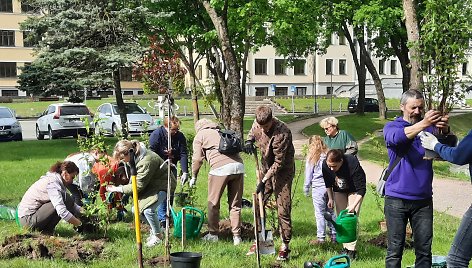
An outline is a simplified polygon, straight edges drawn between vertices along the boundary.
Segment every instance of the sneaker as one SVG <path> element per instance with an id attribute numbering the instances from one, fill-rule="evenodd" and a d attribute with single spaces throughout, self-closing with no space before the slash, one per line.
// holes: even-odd
<path id="1" fill-rule="evenodd" d="M 202 240 L 207 241 L 213 242 L 217 242 L 218 240 L 218 236 L 216 235 L 214 235 L 210 233 L 209 233 L 203 237 Z"/>
<path id="2" fill-rule="evenodd" d="M 241 244 L 242 240 L 240 236 L 239 235 L 235 235 L 234 237 L 233 235 L 233 244 L 236 246 L 240 244 Z"/>
<path id="3" fill-rule="evenodd" d="M 289 249 L 283 249 L 285 250 L 280 249 L 278 253 L 278 255 L 277 260 L 280 261 L 285 261 L 289 259 L 289 255 L 291 250 Z"/>
<path id="4" fill-rule="evenodd" d="M 145 246 L 146 245 L 148 247 L 152 247 L 161 243 L 161 239 L 157 236 L 155 235 L 151 235 L 147 238 Z"/>
<path id="5" fill-rule="evenodd" d="M 309 241 L 309 245 L 314 245 L 312 246 L 316 245 L 320 245 L 325 243 L 325 240 L 321 239 L 314 239 L 316 240 L 311 240 Z"/>
<path id="6" fill-rule="evenodd" d="M 256 250 L 256 242 L 254 242 L 247 253 L 245 254 L 248 256 L 254 254 Z"/>

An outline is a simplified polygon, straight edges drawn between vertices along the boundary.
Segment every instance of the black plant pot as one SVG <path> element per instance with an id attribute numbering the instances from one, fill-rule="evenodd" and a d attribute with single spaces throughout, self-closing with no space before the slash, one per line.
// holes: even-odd
<path id="1" fill-rule="evenodd" d="M 448 146 L 453 147 L 457 146 L 458 140 L 457 136 L 455 135 L 448 135 L 438 134 L 434 136 L 436 136 L 439 142 Z M 424 159 L 431 160 L 435 160 L 444 161 L 434 150 L 425 149 L 425 154 Z"/>

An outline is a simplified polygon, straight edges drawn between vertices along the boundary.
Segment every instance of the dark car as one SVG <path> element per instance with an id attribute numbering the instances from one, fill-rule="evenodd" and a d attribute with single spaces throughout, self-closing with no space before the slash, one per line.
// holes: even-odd
<path id="1" fill-rule="evenodd" d="M 379 112 L 379 107 L 378 100 L 373 98 L 365 98 L 364 107 L 364 112 Z M 348 109 L 349 113 L 353 113 L 357 112 L 357 105 L 358 101 L 357 97 L 353 98 L 350 98 L 348 104 Z"/>

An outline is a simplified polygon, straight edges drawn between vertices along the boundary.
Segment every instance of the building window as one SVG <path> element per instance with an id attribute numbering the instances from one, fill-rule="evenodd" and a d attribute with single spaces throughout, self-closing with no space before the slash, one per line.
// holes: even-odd
<path id="1" fill-rule="evenodd" d="M 18 90 L 2 90 L 2 96 L 19 96 L 19 94 Z"/>
<path id="2" fill-rule="evenodd" d="M 130 67 L 123 67 L 121 68 L 120 69 L 120 80 L 123 81 L 131 81 L 133 80 L 132 73 L 132 68 Z"/>
<path id="3" fill-rule="evenodd" d="M 385 61 L 384 59 L 380 59 L 379 62 L 379 74 L 385 74 Z"/>
<path id="4" fill-rule="evenodd" d="M 12 4 L 12 0 L 0 0 L 0 12 L 7 12 L 12 13 L 13 11 Z"/>
<path id="5" fill-rule="evenodd" d="M 288 87 L 276 87 L 275 94 L 275 96 L 284 96 L 288 95 Z"/>
<path id="6" fill-rule="evenodd" d="M 21 5 L 21 12 L 24 13 L 38 13 L 39 11 L 39 9 L 28 4 L 22 2 Z"/>
<path id="7" fill-rule="evenodd" d="M 0 78 L 4 78 L 15 77 L 17 76 L 17 65 L 15 61 L 15 63 L 9 62 L 0 62 Z"/>
<path id="8" fill-rule="evenodd" d="M 334 74 L 333 73 L 333 59 L 326 59 L 326 75 Z"/>
<path id="9" fill-rule="evenodd" d="M 275 75 L 286 75 L 286 60 L 282 59 L 275 59 Z"/>
<path id="10" fill-rule="evenodd" d="M 4 30 L 0 30 L 0 46 L 8 47 L 12 47 L 16 45 L 15 44 L 14 31 Z"/>
<path id="11" fill-rule="evenodd" d="M 196 71 L 196 76 L 198 80 L 202 80 L 203 72 L 202 65 L 198 65 Z"/>
<path id="12" fill-rule="evenodd" d="M 255 75 L 266 75 L 267 73 L 267 59 L 255 59 Z"/>
<path id="13" fill-rule="evenodd" d="M 390 73 L 393 75 L 397 74 L 396 63 L 398 61 L 394 60 L 391 60 L 390 69 Z"/>
<path id="14" fill-rule="evenodd" d="M 305 65 L 306 61 L 303 59 L 296 59 L 298 60 L 294 60 L 294 75 L 305 75 Z"/>
<path id="15" fill-rule="evenodd" d="M 343 32 L 339 32 L 338 35 L 339 41 L 339 45 L 346 45 L 346 38 Z"/>
<path id="16" fill-rule="evenodd" d="M 306 92 L 307 88 L 305 87 L 296 87 L 296 90 L 295 95 L 300 96 L 305 96 L 306 94 Z"/>
<path id="17" fill-rule="evenodd" d="M 339 74 L 342 75 L 346 75 L 346 60 L 344 59 L 340 59 L 339 62 Z"/>
<path id="18" fill-rule="evenodd" d="M 462 65 L 462 75 L 465 75 L 463 76 L 467 75 L 468 72 L 467 71 L 468 63 L 466 62 L 465 61 Z"/>
<path id="19" fill-rule="evenodd" d="M 268 96 L 268 87 L 256 87 L 255 90 L 255 95 L 258 96 Z"/>
<path id="20" fill-rule="evenodd" d="M 133 91 L 123 91 L 123 95 L 133 95 Z"/>
<path id="21" fill-rule="evenodd" d="M 330 86 L 326 88 L 327 92 L 326 94 L 329 95 L 333 94 L 333 87 Z"/>

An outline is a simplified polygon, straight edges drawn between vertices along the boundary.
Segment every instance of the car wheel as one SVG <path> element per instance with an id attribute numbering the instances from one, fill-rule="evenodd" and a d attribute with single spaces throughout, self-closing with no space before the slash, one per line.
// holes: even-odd
<path id="1" fill-rule="evenodd" d="M 40 126 L 36 125 L 36 137 L 38 140 L 42 140 L 44 139 L 44 135 L 40 133 L 39 127 Z"/>
<path id="2" fill-rule="evenodd" d="M 48 130 L 48 132 L 49 140 L 56 139 L 56 137 L 51 127 L 49 125 Z"/>
<path id="3" fill-rule="evenodd" d="M 112 127 L 111 133 L 114 137 L 115 136 L 119 134 L 119 131 L 116 124 L 113 124 Z"/>
<path id="4" fill-rule="evenodd" d="M 72 137 L 76 139 L 77 139 L 79 134 L 76 132 L 74 133 L 73 133 Z"/>

